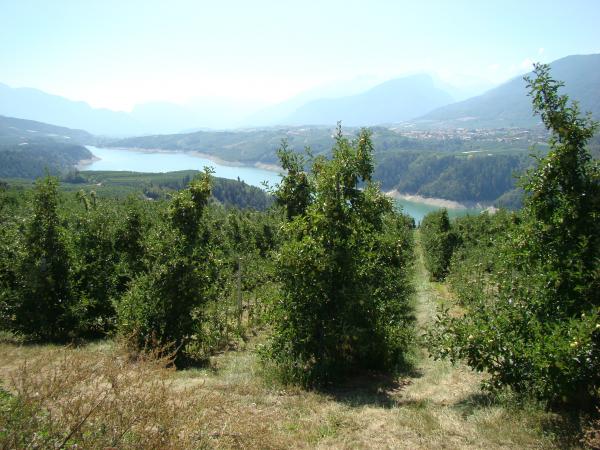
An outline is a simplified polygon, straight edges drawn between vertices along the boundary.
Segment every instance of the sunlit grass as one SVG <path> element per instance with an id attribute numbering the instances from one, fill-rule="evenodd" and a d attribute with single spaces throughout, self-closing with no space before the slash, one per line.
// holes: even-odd
<path id="1" fill-rule="evenodd" d="M 176 371 L 150 360 L 138 361 L 128 359 L 116 342 L 104 341 L 77 348 L 64 348 L 47 345 L 25 345 L 7 338 L 0 342 L 0 377 L 4 389 L 14 395 L 28 385 L 27 394 L 20 394 L 27 409 L 12 412 L 14 420 L 21 420 L 21 429 L 0 432 L 0 447 L 7 447 L 11 433 L 36 433 L 31 427 L 40 426 L 53 430 L 55 445 L 84 418 L 107 384 L 98 380 L 121 379 L 130 384 L 109 390 L 111 401 L 97 407 L 71 439 L 83 448 L 101 448 L 115 440 L 118 448 L 391 448 L 532 449 L 577 447 L 573 439 L 564 439 L 565 428 L 557 415 L 546 412 L 534 404 L 517 404 L 509 398 L 493 398 L 481 392 L 479 386 L 482 376 L 463 366 L 428 358 L 424 349 L 418 350 L 413 370 L 403 374 L 362 374 L 349 382 L 319 391 L 308 391 L 274 382 L 255 351 L 264 336 L 259 335 L 247 344 L 213 357 L 207 366 Z M 449 294 L 444 285 L 429 282 L 421 264 L 417 264 L 415 276 L 417 315 L 421 327 L 427 327 L 440 300 L 448 300 Z M 5 402 L 2 414 L 4 419 L 9 415 Z M 144 417 L 147 423 L 136 422 L 133 417 Z M 40 411 L 52 411 L 52 415 L 39 416 Z"/>

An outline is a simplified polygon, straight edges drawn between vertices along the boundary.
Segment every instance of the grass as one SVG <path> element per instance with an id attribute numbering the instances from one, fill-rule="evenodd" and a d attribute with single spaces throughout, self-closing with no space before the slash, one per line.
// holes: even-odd
<path id="1" fill-rule="evenodd" d="M 464 367 L 431 360 L 422 348 L 413 371 L 401 375 L 364 374 L 326 391 L 306 391 L 296 387 L 279 385 L 267 375 L 254 350 L 261 341 L 257 338 L 237 349 L 213 357 L 208 367 L 175 371 L 168 367 L 168 359 L 145 358 L 131 361 L 116 342 L 107 341 L 76 348 L 24 345 L 5 339 L 0 340 L 0 381 L 12 397 L 0 396 L 0 447 L 1 449 L 42 443 L 41 447 L 78 444 L 80 448 L 255 448 L 268 449 L 291 448 L 379 448 L 536 449 L 577 447 L 576 443 L 563 438 L 564 425 L 558 416 L 531 404 L 521 405 L 488 397 L 478 389 L 482 376 Z M 418 322 L 423 329 L 431 323 L 437 304 L 450 296 L 444 285 L 430 282 L 420 260 L 415 275 Z M 10 419 L 18 428 L 5 425 Z"/>
<path id="2" fill-rule="evenodd" d="M 425 360 L 415 373 L 398 380 L 364 378 L 329 392 L 307 392 L 298 388 L 266 383 L 252 347 L 214 357 L 209 368 L 175 371 L 145 362 L 117 362 L 121 357 L 115 344 L 109 343 L 76 349 L 63 349 L 39 346 L 25 348 L 4 344 L 0 348 L 2 359 L 1 376 L 8 391 L 21 393 L 25 385 L 29 386 L 24 402 L 36 408 L 55 411 L 53 429 L 72 430 L 94 405 L 104 387 L 98 379 L 119 378 L 130 384 L 125 391 L 115 393 L 115 400 L 97 409 L 92 416 L 93 422 L 72 440 L 84 448 L 102 448 L 93 444 L 100 440 L 105 446 L 118 444 L 120 448 L 154 448 L 157 443 L 172 448 L 520 448 L 556 448 L 552 433 L 545 433 L 543 429 L 551 424 L 554 417 L 539 410 L 511 409 L 493 403 L 480 394 L 477 386 L 478 376 L 461 367 Z M 135 416 L 145 413 L 143 428 L 128 430 L 127 426 Z M 102 424 L 111 424 L 117 431 L 102 439 L 98 435 Z M 141 436 L 151 430 L 172 429 L 171 433 Z M 55 378 L 72 371 L 78 373 L 59 382 Z M 114 437 L 128 432 L 130 441 L 120 441 Z M 46 429 L 50 425 L 37 421 L 31 425 Z M 85 441 L 85 432 L 96 435 L 92 441 Z M 66 435 L 62 430 L 53 440 L 58 441 Z M 30 370 L 25 372 L 22 365 L 26 359 Z M 66 411 L 77 411 L 63 418 Z"/>

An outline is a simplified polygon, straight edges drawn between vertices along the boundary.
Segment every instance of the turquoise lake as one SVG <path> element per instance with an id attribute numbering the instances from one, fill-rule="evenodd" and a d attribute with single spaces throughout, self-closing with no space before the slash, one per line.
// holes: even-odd
<path id="1" fill-rule="evenodd" d="M 88 146 L 87 148 L 99 159 L 81 168 L 82 171 L 92 170 L 103 171 L 130 171 L 156 173 L 184 170 L 201 170 L 206 166 L 212 167 L 215 171 L 215 176 L 230 179 L 240 179 L 250 185 L 261 187 L 264 180 L 272 187 L 280 181 L 280 176 L 278 172 L 247 166 L 237 166 L 220 164 L 208 159 L 191 153 L 179 152 L 150 152 L 127 149 L 119 149 Z M 426 214 L 441 208 L 427 204 L 404 200 L 396 200 L 396 204 L 406 213 L 413 217 L 418 224 Z M 449 215 L 453 217 L 469 214 L 477 214 L 480 210 L 472 209 L 448 209 Z"/>
<path id="2" fill-rule="evenodd" d="M 148 152 L 126 149 L 103 148 L 99 147 L 87 146 L 94 156 L 100 159 L 79 169 L 83 171 L 131 171 L 153 173 L 167 172 L 183 170 L 201 170 L 206 166 L 213 167 L 216 177 L 231 179 L 239 179 L 252 186 L 263 187 L 261 182 L 266 181 L 272 186 L 280 180 L 279 172 L 247 166 L 232 166 L 219 164 L 209 159 L 183 152 Z"/>
<path id="3" fill-rule="evenodd" d="M 414 218 L 416 223 L 420 223 L 424 216 L 430 212 L 441 209 L 441 207 L 418 202 L 396 199 L 395 202 L 397 206 L 401 208 L 403 212 Z M 481 209 L 470 208 L 460 209 L 452 209 L 448 208 L 448 214 L 450 218 L 462 216 L 480 214 Z"/>

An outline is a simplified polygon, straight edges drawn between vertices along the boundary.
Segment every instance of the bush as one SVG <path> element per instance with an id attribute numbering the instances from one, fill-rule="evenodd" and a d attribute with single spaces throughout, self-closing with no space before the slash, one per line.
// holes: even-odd
<path id="1" fill-rule="evenodd" d="M 500 210 L 493 215 L 486 212 L 477 215 L 460 217 L 455 220 L 452 225 L 456 238 L 456 245 L 451 259 L 449 271 L 446 279 L 460 302 L 464 305 L 488 295 L 487 291 L 492 289 L 489 282 L 491 275 L 498 270 L 501 257 L 498 251 L 498 245 L 501 240 L 519 221 L 518 215 L 504 210 Z"/>
<path id="2" fill-rule="evenodd" d="M 597 125 L 588 118 L 581 118 L 576 104 L 568 106 L 566 97 L 558 94 L 560 84 L 550 78 L 548 66 L 535 65 L 536 80 L 529 80 L 535 110 L 552 133 L 549 153 L 528 176 L 524 186 L 526 192 L 525 207 L 518 222 L 499 237 L 492 251 L 498 255 L 488 276 L 480 281 L 485 287 L 485 295 L 460 296 L 465 311 L 462 317 L 453 317 L 447 313 L 441 315 L 436 328 L 429 333 L 433 356 L 465 360 L 472 368 L 492 374 L 488 384 L 492 387 L 510 386 L 524 395 L 531 395 L 555 405 L 566 405 L 578 409 L 588 409 L 598 400 L 597 395 L 600 384 L 600 272 L 597 267 L 600 256 L 600 234 L 597 227 L 600 214 L 600 171 L 586 150 L 586 143 L 593 135 Z"/>
<path id="3" fill-rule="evenodd" d="M 425 259 L 425 265 L 430 273 L 432 279 L 438 281 L 444 279 L 447 273 L 453 251 L 456 244 L 456 237 L 451 227 L 447 211 L 446 209 L 441 209 L 427 214 L 423 219 L 420 226 L 421 234 L 421 240 L 423 247 Z"/>
<path id="4" fill-rule="evenodd" d="M 191 182 L 188 188 L 176 194 L 169 206 L 167 222 L 156 228 L 150 238 L 148 259 L 152 262 L 148 270 L 134 278 L 124 296 L 117 304 L 118 329 L 121 335 L 133 338 L 132 342 L 139 350 L 149 343 L 156 345 L 174 344 L 178 350 L 184 350 L 187 343 L 194 338 L 199 329 L 201 318 L 201 307 L 214 295 L 216 288 L 214 281 L 216 274 L 211 248 L 201 246 L 200 238 L 201 218 L 210 194 L 210 173 L 206 172 L 197 179 Z"/>
<path id="5" fill-rule="evenodd" d="M 115 245 L 117 237 L 118 217 L 118 211 L 106 204 L 100 204 L 94 206 L 87 210 L 72 214 L 69 234 L 71 241 L 71 279 L 73 299 L 71 309 L 73 320 L 73 328 L 71 332 L 74 336 L 87 337 L 102 336 L 113 328 L 115 313 L 113 303 L 120 293 L 118 275 L 119 254 Z"/>
<path id="6" fill-rule="evenodd" d="M 19 285 L 17 291 L 18 296 L 14 324 L 17 330 L 44 340 L 61 340 L 66 338 L 73 327 L 73 320 L 70 309 L 72 305 L 72 290 L 70 278 L 71 263 L 67 249 L 64 229 L 57 213 L 58 199 L 58 179 L 48 176 L 36 182 L 33 200 L 33 216 L 27 224 L 24 241 L 24 254 L 18 269 Z"/>
<path id="7" fill-rule="evenodd" d="M 392 204 L 371 181 L 372 165 L 372 149 L 369 132 L 363 130 L 355 144 L 346 140 L 339 129 L 331 161 L 319 157 L 313 164 L 311 180 L 299 170 L 289 172 L 276 196 L 287 209 L 289 221 L 285 226 L 286 239 L 276 259 L 276 273 L 282 287 L 282 297 L 275 305 L 273 321 L 274 331 L 268 354 L 278 365 L 285 379 L 307 385 L 322 384 L 360 369 L 390 369 L 401 362 L 412 332 L 409 302 L 410 287 L 407 274 L 412 253 L 410 227 L 407 220 L 393 212 Z M 361 182 L 365 183 L 364 189 L 358 189 Z M 288 177 L 300 177 L 295 182 Z M 306 194 L 307 186 L 313 191 Z M 302 186 L 299 192 L 295 187 Z"/>

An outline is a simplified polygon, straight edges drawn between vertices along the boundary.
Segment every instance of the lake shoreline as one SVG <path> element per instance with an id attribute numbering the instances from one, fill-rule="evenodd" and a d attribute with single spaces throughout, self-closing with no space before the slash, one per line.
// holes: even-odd
<path id="1" fill-rule="evenodd" d="M 90 165 L 96 162 L 101 160 L 102 159 L 94 155 L 92 155 L 92 158 L 88 158 L 80 160 L 74 166 L 76 170 L 83 170 L 85 167 Z"/>
<path id="2" fill-rule="evenodd" d="M 424 197 L 420 195 L 401 193 L 396 190 L 386 192 L 386 195 L 395 199 L 424 204 L 437 207 L 456 210 L 470 209 L 470 207 L 463 203 L 451 200 L 431 197 Z M 472 205 L 475 207 L 481 207 L 481 205 Z"/>
<path id="3" fill-rule="evenodd" d="M 210 160 L 216 164 L 232 167 L 255 168 L 270 171 L 279 174 L 284 172 L 283 168 L 275 164 L 256 162 L 252 164 L 245 163 L 238 161 L 225 160 L 217 156 L 199 151 L 195 150 L 174 150 L 155 148 L 150 149 L 138 147 L 106 147 L 116 150 L 122 150 L 150 154 L 160 154 L 183 153 L 192 156 Z M 90 164 L 94 161 L 86 160 L 82 161 L 91 161 L 86 164 Z M 88 147 L 95 147 L 93 146 L 85 146 Z"/>
<path id="4" fill-rule="evenodd" d="M 281 183 L 281 171 L 276 167 L 262 164 L 246 165 L 238 162 L 224 161 L 219 158 L 196 151 L 170 151 L 162 149 L 147 149 L 115 147 L 99 147 L 89 145 L 85 147 L 92 153 L 93 157 L 80 160 L 74 167 L 83 172 L 92 170 L 109 171 L 125 171 L 143 173 L 158 173 L 175 172 L 183 170 L 201 170 L 205 167 L 212 167 L 215 177 L 244 181 L 248 184 L 264 189 L 265 182 L 271 187 Z"/>

